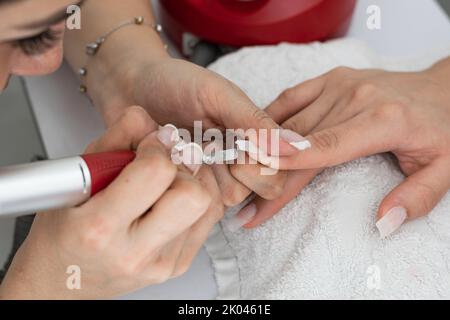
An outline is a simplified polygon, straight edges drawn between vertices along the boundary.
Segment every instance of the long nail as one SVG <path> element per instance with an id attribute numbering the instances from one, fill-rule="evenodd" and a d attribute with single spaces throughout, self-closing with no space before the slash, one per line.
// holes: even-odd
<path id="1" fill-rule="evenodd" d="M 395 207 L 391 209 L 376 223 L 376 227 L 378 228 L 381 238 L 385 238 L 391 234 L 399 228 L 407 218 L 407 212 L 405 208 L 401 207 Z"/>
<path id="2" fill-rule="evenodd" d="M 233 217 L 227 220 L 224 220 L 224 224 L 230 232 L 234 232 L 238 230 L 245 225 L 251 221 L 256 214 L 257 210 L 256 204 L 252 203 L 245 207 Z"/>
<path id="3" fill-rule="evenodd" d="M 179 135 L 178 130 L 175 126 L 171 124 L 167 124 L 159 129 L 157 136 L 160 142 L 170 149 L 171 148 L 178 142 L 180 138 Z"/>
<path id="4" fill-rule="evenodd" d="M 185 145 L 181 151 L 181 155 L 182 161 L 185 166 L 192 171 L 193 175 L 196 175 L 199 170 L 201 167 L 203 160 L 203 151 L 201 147 L 197 144 L 195 143 L 189 143 Z"/>
<path id="5" fill-rule="evenodd" d="M 301 151 L 311 148 L 311 144 L 309 140 L 305 139 L 304 137 L 293 131 L 288 129 L 281 129 L 280 132 L 280 138 L 284 140 L 290 144 L 292 146 Z"/>

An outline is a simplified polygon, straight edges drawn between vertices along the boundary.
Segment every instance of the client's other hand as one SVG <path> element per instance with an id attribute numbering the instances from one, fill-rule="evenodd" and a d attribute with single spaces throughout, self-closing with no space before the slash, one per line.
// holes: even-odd
<path id="1" fill-rule="evenodd" d="M 274 201 L 267 201 L 260 198 L 255 200 L 258 215 L 245 227 L 255 227 L 277 212 L 303 189 L 323 168 L 340 164 L 360 157 L 383 152 L 392 152 L 398 160 L 400 168 L 408 178 L 387 195 L 380 205 L 377 226 L 383 238 L 395 231 L 408 218 L 413 219 L 427 214 L 437 203 L 448 190 L 450 186 L 450 92 L 447 86 L 450 62 L 450 58 L 423 72 L 411 73 L 396 73 L 377 70 L 355 70 L 347 68 L 338 68 L 320 77 L 305 82 L 284 92 L 266 109 L 267 113 L 283 126 L 300 134 L 311 143 L 311 148 L 300 152 L 293 156 L 279 158 L 280 169 L 297 170 L 290 172 L 284 194 Z"/>

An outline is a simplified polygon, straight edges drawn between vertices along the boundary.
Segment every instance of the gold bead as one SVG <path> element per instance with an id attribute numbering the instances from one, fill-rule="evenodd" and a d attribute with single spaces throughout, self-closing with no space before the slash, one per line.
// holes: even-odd
<path id="1" fill-rule="evenodd" d="M 79 90 L 80 93 L 86 93 L 87 91 L 87 87 L 84 85 L 80 85 Z"/>
<path id="2" fill-rule="evenodd" d="M 143 24 L 144 20 L 144 17 L 140 16 L 136 17 L 135 18 L 135 24 L 139 25 Z"/>

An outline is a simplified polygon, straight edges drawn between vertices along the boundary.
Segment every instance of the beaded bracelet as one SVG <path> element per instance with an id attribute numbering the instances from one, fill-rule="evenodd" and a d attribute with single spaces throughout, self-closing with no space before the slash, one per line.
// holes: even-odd
<path id="1" fill-rule="evenodd" d="M 85 52 L 88 58 L 84 66 L 79 69 L 78 73 L 82 82 L 78 90 L 82 93 L 87 93 L 87 86 L 83 82 L 83 78 L 87 76 L 88 72 L 87 67 L 88 61 L 89 63 L 89 58 L 95 56 L 103 44 L 107 39 L 110 35 L 122 28 L 131 25 L 136 25 L 149 26 L 160 35 L 163 30 L 161 24 L 146 24 L 143 16 L 138 16 L 133 19 L 125 21 L 120 24 L 105 34 L 99 37 L 93 42 L 86 45 Z M 164 47 L 167 51 L 167 46 L 165 43 Z"/>

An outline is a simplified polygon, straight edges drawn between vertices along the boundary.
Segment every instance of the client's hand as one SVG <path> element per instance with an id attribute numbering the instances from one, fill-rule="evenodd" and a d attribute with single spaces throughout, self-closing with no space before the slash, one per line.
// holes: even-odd
<path id="1" fill-rule="evenodd" d="M 121 118 L 109 128 L 104 136 L 90 145 L 86 152 L 132 149 L 137 151 L 136 160 L 126 167 L 113 183 L 80 207 L 38 214 L 28 237 L 18 252 L 0 289 L 0 296 L 4 298 L 101 298 L 117 296 L 145 286 L 162 282 L 185 271 L 215 222 L 221 218 L 223 211 L 218 188 L 211 172 L 204 168 L 200 170 L 200 182 L 185 168 L 177 168 L 169 158 L 171 132 L 164 128 L 156 132 L 157 126 L 142 108 L 132 107 L 126 110 Z M 65 272 L 73 265 L 80 268 L 80 290 L 69 290 L 66 284 L 70 275 Z"/>
<path id="2" fill-rule="evenodd" d="M 266 109 L 267 113 L 284 127 L 295 131 L 303 136 L 311 143 L 311 147 L 293 156 L 279 158 L 280 168 L 294 170 L 289 175 L 284 194 L 276 201 L 267 201 L 259 198 L 255 200 L 258 214 L 246 227 L 254 227 L 269 218 L 300 192 L 323 168 L 335 165 L 368 155 L 391 151 L 397 158 L 401 169 L 408 178 L 388 194 L 379 207 L 377 227 L 383 237 L 393 232 L 408 218 L 413 219 L 427 214 L 437 203 L 448 190 L 450 186 L 450 91 L 448 87 L 450 70 L 450 58 L 425 71 L 414 73 L 395 73 L 376 70 L 363 70 L 359 71 L 346 68 L 338 68 L 324 75 L 287 90 Z"/>

